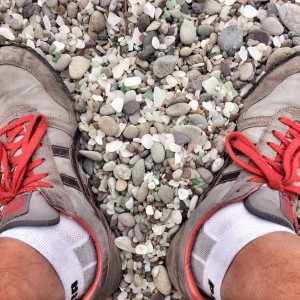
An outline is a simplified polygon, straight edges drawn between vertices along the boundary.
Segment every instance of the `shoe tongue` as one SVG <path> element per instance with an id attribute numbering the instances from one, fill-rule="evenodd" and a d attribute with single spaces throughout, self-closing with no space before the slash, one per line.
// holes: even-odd
<path id="1" fill-rule="evenodd" d="M 264 219 L 287 227 L 294 230 L 294 214 L 292 206 L 289 201 L 289 199 L 280 192 L 276 190 L 271 189 L 266 186 L 262 186 L 259 190 L 249 196 L 244 202 L 246 209 L 252 214 Z"/>
<path id="2" fill-rule="evenodd" d="M 48 226 L 55 225 L 59 223 L 60 216 L 59 212 L 49 205 L 43 196 L 39 191 L 34 192 L 24 193 L 17 196 L 11 201 L 5 205 L 1 208 L 0 221 L 0 233 L 8 229 L 21 226 Z"/>

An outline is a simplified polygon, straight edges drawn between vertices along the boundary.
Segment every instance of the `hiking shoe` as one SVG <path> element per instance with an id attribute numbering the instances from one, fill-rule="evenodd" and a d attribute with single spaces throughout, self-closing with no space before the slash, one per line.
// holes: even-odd
<path id="1" fill-rule="evenodd" d="M 0 143 L 1 177 L 0 196 L 1 211 L 0 220 L 0 231 L 19 226 L 48 226 L 58 224 L 62 213 L 76 220 L 90 235 L 94 242 L 97 255 L 97 271 L 94 282 L 85 295 L 84 299 L 104 299 L 112 294 L 118 286 L 122 275 L 121 264 L 118 251 L 114 244 L 114 237 L 109 228 L 103 215 L 94 203 L 92 195 L 89 190 L 86 177 L 81 168 L 78 154 L 80 133 L 77 129 L 77 123 L 72 98 L 62 81 L 48 63 L 33 50 L 22 47 L 12 46 L 0 46 L 0 103 Z"/>
<path id="2" fill-rule="evenodd" d="M 293 230 L 298 231 L 297 219 L 295 215 L 297 196 L 300 192 L 298 171 L 300 159 L 300 105 L 298 93 L 300 80 L 300 55 L 295 55 L 267 74 L 263 78 L 251 92 L 244 102 L 244 107 L 237 121 L 237 132 L 230 133 L 226 139 L 226 149 L 230 156 L 208 191 L 203 196 L 202 200 L 191 216 L 175 236 L 171 242 L 167 258 L 167 267 L 171 280 L 175 287 L 183 293 L 187 299 L 208 299 L 200 293 L 193 276 L 191 264 L 191 255 L 197 234 L 204 223 L 217 211 L 224 206 L 243 201 L 247 210 L 254 215 L 269 221 L 275 222 Z"/>

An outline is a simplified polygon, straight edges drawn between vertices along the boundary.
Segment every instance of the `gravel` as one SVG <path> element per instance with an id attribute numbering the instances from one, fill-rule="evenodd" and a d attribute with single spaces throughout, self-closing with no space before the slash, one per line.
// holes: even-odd
<path id="1" fill-rule="evenodd" d="M 271 68 L 293 53 L 300 51 L 300 6 L 288 2 L 215 0 L 197 1 L 172 0 L 156 1 L 124 1 L 108 0 L 86 1 L 49 0 L 45 1 L 18 0 L 0 2 L 0 43 L 16 42 L 33 48 L 45 58 L 60 74 L 69 90 L 74 96 L 79 129 L 81 133 L 80 150 L 83 168 L 87 175 L 98 204 L 105 213 L 112 229 L 117 237 L 115 243 L 120 250 L 124 276 L 112 299 L 129 299 L 181 299 L 182 295 L 172 286 L 165 268 L 165 262 L 170 240 L 193 211 L 216 174 L 224 165 L 224 137 L 235 129 L 234 121 L 243 106 L 243 98 L 256 82 Z"/>

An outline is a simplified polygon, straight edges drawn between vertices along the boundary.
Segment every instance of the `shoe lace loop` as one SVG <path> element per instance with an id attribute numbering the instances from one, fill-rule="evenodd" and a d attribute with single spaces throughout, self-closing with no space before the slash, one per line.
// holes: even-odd
<path id="1" fill-rule="evenodd" d="M 297 123 L 287 118 L 282 117 L 278 120 L 289 127 L 288 132 L 284 135 L 277 131 L 273 131 L 273 135 L 281 142 L 280 145 L 270 142 L 268 144 L 277 154 L 274 160 L 262 155 L 249 138 L 240 132 L 233 132 L 228 135 L 225 143 L 227 151 L 233 161 L 249 172 L 255 175 L 251 180 L 252 182 L 265 183 L 271 188 L 280 191 L 288 196 L 291 200 L 295 200 L 295 194 L 300 195 L 300 187 L 293 184 L 300 179 L 297 173 L 300 166 L 300 125 Z M 233 149 L 235 149 L 250 159 L 249 163 L 241 159 L 235 154 Z"/>
<path id="2" fill-rule="evenodd" d="M 46 173 L 35 174 L 33 171 L 35 168 L 43 163 L 43 158 L 32 160 L 32 156 L 36 150 L 40 147 L 40 143 L 47 129 L 47 124 L 46 117 L 40 113 L 36 115 L 27 115 L 14 121 L 0 129 L 0 136 L 6 135 L 7 139 L 6 143 L 0 143 L 0 164 L 1 168 L 0 173 L 0 204 L 5 204 L 11 201 L 19 194 L 31 191 L 36 191 L 40 187 L 51 187 L 49 183 L 42 181 L 47 175 Z"/>

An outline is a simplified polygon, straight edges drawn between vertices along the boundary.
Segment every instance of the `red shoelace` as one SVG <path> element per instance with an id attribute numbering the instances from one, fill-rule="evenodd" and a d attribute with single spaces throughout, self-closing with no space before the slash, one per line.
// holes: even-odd
<path id="1" fill-rule="evenodd" d="M 41 180 L 47 176 L 47 173 L 34 174 L 33 169 L 42 164 L 44 160 L 41 158 L 32 160 L 32 156 L 36 150 L 40 147 L 40 143 L 47 129 L 47 124 L 46 117 L 41 114 L 36 115 L 28 115 L 14 121 L 0 129 L 0 136 L 6 134 L 7 138 L 7 143 L 3 144 L 0 141 L 0 164 L 1 168 L 0 173 L 1 182 L 0 189 L 0 204 L 5 204 L 11 201 L 19 194 L 24 192 L 35 191 L 40 187 L 50 187 L 50 184 Z M 20 154 L 16 153 L 19 149 Z"/>
<path id="2" fill-rule="evenodd" d="M 277 152 L 277 157 L 273 160 L 268 157 L 262 155 L 250 139 L 240 132 L 233 132 L 228 135 L 225 142 L 226 148 L 232 160 L 248 171 L 255 175 L 251 180 L 252 182 L 265 183 L 271 188 L 282 192 L 288 196 L 291 200 L 295 201 L 295 194 L 300 194 L 300 187 L 292 185 L 300 179 L 297 173 L 298 169 L 300 166 L 300 125 L 289 119 L 283 117 L 278 120 L 289 127 L 286 136 L 276 131 L 273 131 L 273 135 L 281 142 L 279 146 L 271 142 L 267 145 Z M 249 164 L 241 159 L 235 154 L 233 149 L 235 149 L 250 159 Z"/>

